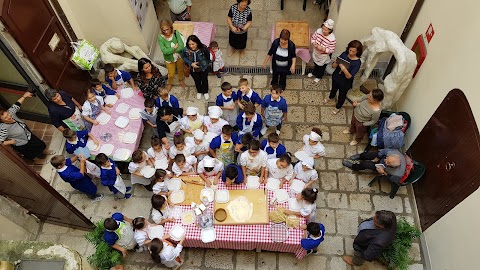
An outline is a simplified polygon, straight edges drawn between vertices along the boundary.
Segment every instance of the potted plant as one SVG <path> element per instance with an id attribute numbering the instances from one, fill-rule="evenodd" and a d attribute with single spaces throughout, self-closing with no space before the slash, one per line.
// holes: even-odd
<path id="1" fill-rule="evenodd" d="M 87 261 L 94 267 L 101 270 L 107 270 L 115 266 L 123 264 L 123 257 L 121 253 L 115 249 L 111 248 L 103 239 L 104 229 L 103 221 L 99 221 L 95 223 L 94 230 L 85 234 L 86 240 L 95 246 L 95 252 L 91 255 L 87 257 Z"/>
<path id="2" fill-rule="evenodd" d="M 397 222 L 397 228 L 396 237 L 389 248 L 385 250 L 379 260 L 388 266 L 386 267 L 390 270 L 396 269 L 401 270 L 407 270 L 409 266 L 413 260 L 409 255 L 409 251 L 412 245 L 414 239 L 418 238 L 421 234 L 420 230 L 406 221 L 404 218 L 400 218 Z"/>

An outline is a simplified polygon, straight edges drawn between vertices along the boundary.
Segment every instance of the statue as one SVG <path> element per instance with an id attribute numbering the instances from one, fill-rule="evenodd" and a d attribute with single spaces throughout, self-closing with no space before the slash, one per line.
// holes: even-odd
<path id="1" fill-rule="evenodd" d="M 119 38 L 113 37 L 108 40 L 100 46 L 100 54 L 103 62 L 112 64 L 118 69 L 127 71 L 132 72 L 138 72 L 138 59 L 143 58 L 150 58 L 137 46 L 129 46 L 122 42 Z M 163 76 L 164 75 L 168 74 L 167 69 L 156 64 L 152 62 L 159 70 Z"/>
<path id="2" fill-rule="evenodd" d="M 382 102 L 383 109 L 389 109 L 397 102 L 412 79 L 413 74 L 417 64 L 416 54 L 404 45 L 398 35 L 391 31 L 383 29 L 379 27 L 372 28 L 372 34 L 361 39 L 364 49 L 361 59 L 362 63 L 363 75 L 359 78 L 357 77 L 354 82 L 353 89 L 358 89 L 367 80 L 378 61 L 380 54 L 386 52 L 391 52 L 395 56 L 396 62 L 390 74 L 384 79 L 384 85 L 379 84 L 379 88 L 384 92 L 384 99 Z M 351 93 L 354 95 L 359 93 Z M 350 100 L 357 100 L 355 98 Z"/>

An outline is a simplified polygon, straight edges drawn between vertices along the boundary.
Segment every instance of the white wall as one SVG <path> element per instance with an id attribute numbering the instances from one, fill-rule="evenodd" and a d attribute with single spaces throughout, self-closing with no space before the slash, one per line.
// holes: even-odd
<path id="1" fill-rule="evenodd" d="M 129 0 L 58 0 L 67 18 L 78 38 L 88 40 L 98 47 L 111 37 L 117 37 L 129 45 L 137 45 L 148 54 L 153 53 L 150 48 L 155 41 L 158 27 L 158 21 L 156 17 L 153 1 L 150 0 L 143 29 L 140 29 L 133 10 L 130 4 Z"/>
<path id="2" fill-rule="evenodd" d="M 478 83 L 478 69 L 476 61 L 465 61 L 465 59 L 478 59 L 478 57 L 473 57 L 478 49 L 476 45 L 480 43 L 480 37 L 477 33 L 480 20 L 478 13 L 480 6 L 478 1 L 460 0 L 455 2 L 444 0 L 426 0 L 406 42 L 407 47 L 411 47 L 419 34 L 424 34 L 429 24 L 433 23 L 435 34 L 429 45 L 426 59 L 413 81 L 398 104 L 398 110 L 407 111 L 412 117 L 412 122 L 407 143 L 407 149 L 451 89 L 458 88 L 464 92 L 472 109 L 477 125 L 480 123 L 480 93 Z M 480 214 L 478 210 L 480 203 L 480 191 L 477 190 L 429 228 L 425 232 L 432 269 L 466 270 L 479 269 L 475 261 L 478 256 L 480 237 L 478 230 L 480 226 Z"/>

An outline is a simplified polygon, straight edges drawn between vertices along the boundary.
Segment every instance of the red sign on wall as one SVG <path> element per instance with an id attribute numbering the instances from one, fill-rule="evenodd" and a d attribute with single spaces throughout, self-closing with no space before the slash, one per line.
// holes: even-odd
<path id="1" fill-rule="evenodd" d="M 434 31 L 433 24 L 432 26 L 431 22 L 426 32 L 426 34 L 427 42 L 430 43 L 431 39 L 432 39 L 435 32 Z"/>

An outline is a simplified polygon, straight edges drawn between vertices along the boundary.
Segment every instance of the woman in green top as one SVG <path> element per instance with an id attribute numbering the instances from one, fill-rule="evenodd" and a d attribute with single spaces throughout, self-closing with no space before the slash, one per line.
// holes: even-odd
<path id="1" fill-rule="evenodd" d="M 158 37 L 158 41 L 165 60 L 168 73 L 167 89 L 170 91 L 171 90 L 176 68 L 178 71 L 178 78 L 181 86 L 186 87 L 184 80 L 184 69 L 183 71 L 184 62 L 181 56 L 182 50 L 183 52 L 185 42 L 181 33 L 173 29 L 173 25 L 171 21 L 167 20 L 162 20 L 160 23 L 160 27 L 161 33 Z"/>

